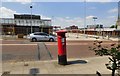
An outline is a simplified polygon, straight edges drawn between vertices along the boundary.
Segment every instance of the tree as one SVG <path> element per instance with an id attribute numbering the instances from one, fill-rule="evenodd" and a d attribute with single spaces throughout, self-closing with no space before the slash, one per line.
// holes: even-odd
<path id="1" fill-rule="evenodd" d="M 115 26 L 113 25 L 111 26 L 109 27 L 111 28 L 115 28 Z"/>
<path id="2" fill-rule="evenodd" d="M 117 28 L 117 25 L 113 25 L 109 28 Z"/>
<path id="3" fill-rule="evenodd" d="M 94 41 L 94 46 L 89 48 L 91 49 L 90 50 L 96 51 L 95 52 L 95 54 L 101 56 L 111 56 L 107 58 L 109 58 L 109 63 L 111 63 L 111 65 L 109 64 L 105 64 L 107 68 L 107 69 L 112 70 L 112 75 L 110 76 L 115 76 L 115 72 L 120 66 L 119 67 L 120 63 L 120 45 L 115 44 L 111 44 L 111 47 L 109 48 L 105 46 L 102 46 L 102 41 Z"/>

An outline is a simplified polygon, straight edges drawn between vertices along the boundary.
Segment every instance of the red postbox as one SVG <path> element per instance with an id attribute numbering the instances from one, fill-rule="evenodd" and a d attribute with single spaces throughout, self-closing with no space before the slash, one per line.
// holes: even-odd
<path id="1" fill-rule="evenodd" d="M 64 30 L 61 30 L 56 32 L 57 33 L 58 45 L 58 64 L 65 65 L 67 65 L 67 61 L 66 48 L 66 38 L 65 33 L 66 33 L 68 32 Z"/>

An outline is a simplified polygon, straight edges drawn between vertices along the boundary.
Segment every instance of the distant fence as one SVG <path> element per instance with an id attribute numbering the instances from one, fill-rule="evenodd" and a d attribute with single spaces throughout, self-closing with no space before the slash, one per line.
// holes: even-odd
<path id="1" fill-rule="evenodd" d="M 72 33 L 78 33 L 82 34 L 86 33 L 84 34 L 95 35 L 104 36 L 108 36 L 109 35 L 111 37 L 120 37 L 120 31 L 86 31 L 74 30 L 70 30 L 67 32 Z"/>

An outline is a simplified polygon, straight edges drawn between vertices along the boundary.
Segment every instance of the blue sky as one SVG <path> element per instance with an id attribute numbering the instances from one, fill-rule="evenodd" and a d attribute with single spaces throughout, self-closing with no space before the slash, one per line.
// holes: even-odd
<path id="1" fill-rule="evenodd" d="M 38 14 L 42 16 L 42 18 L 52 19 L 53 25 L 58 25 L 62 27 L 68 27 L 66 26 L 76 25 L 80 27 L 84 27 L 85 26 L 94 24 L 94 22 L 92 18 L 94 17 L 94 16 L 98 18 L 96 21 L 96 24 L 103 24 L 105 27 L 110 26 L 116 23 L 117 18 L 118 14 L 118 3 L 116 2 L 86 2 L 86 25 L 84 24 L 85 16 L 85 3 L 83 2 L 32 2 L 33 10 L 32 8 L 32 13 L 34 14 Z M 31 11 L 29 7 L 32 4 L 30 3 L 13 2 L 2 2 L 2 8 L 1 6 L 2 13 L 1 17 L 13 17 L 13 14 L 15 13 L 22 14 L 20 13 L 25 14 L 30 14 L 30 10 Z"/>

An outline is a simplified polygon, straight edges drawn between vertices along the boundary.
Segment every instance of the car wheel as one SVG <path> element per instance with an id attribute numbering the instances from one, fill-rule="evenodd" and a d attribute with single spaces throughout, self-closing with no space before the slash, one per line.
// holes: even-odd
<path id="1" fill-rule="evenodd" d="M 36 38 L 32 38 L 32 41 L 35 42 L 38 40 Z"/>
<path id="2" fill-rule="evenodd" d="M 50 42 L 54 42 L 54 39 L 52 38 L 49 39 Z"/>

